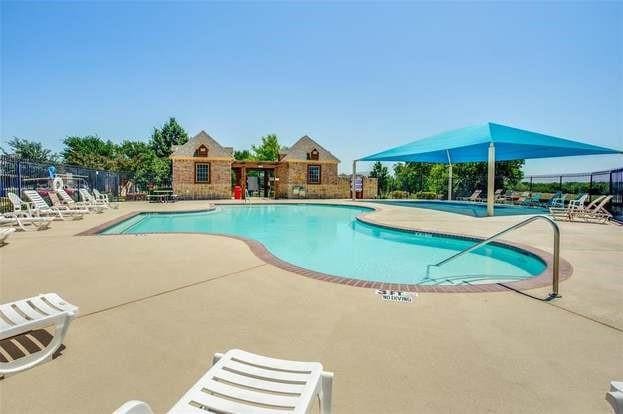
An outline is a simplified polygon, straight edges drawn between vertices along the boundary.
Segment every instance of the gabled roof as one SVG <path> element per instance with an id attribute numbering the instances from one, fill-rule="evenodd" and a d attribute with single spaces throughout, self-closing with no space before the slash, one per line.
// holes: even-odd
<path id="1" fill-rule="evenodd" d="M 306 135 L 298 140 L 290 147 L 286 150 L 281 152 L 281 161 L 300 160 L 307 160 L 307 154 L 311 152 L 315 148 L 319 154 L 319 161 L 335 161 L 339 164 L 340 160 L 310 137 Z"/>
<path id="2" fill-rule="evenodd" d="M 208 158 L 231 158 L 233 155 L 233 148 L 229 147 L 223 147 L 214 139 L 208 134 L 202 130 L 185 144 L 172 147 L 172 151 L 171 158 L 184 157 L 193 157 L 196 149 L 203 144 L 208 148 Z"/>

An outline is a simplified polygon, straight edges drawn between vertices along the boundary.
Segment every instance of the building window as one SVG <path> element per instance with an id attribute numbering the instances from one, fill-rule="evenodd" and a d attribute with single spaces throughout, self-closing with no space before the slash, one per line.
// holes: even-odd
<path id="1" fill-rule="evenodd" d="M 194 156 L 197 157 L 207 157 L 208 155 L 208 149 L 205 145 L 201 144 L 195 151 Z"/>
<path id="2" fill-rule="evenodd" d="M 198 183 L 210 183 L 210 164 L 208 163 L 196 163 L 195 166 L 195 182 Z"/>
<path id="3" fill-rule="evenodd" d="M 307 172 L 307 183 L 310 184 L 320 184 L 321 182 L 321 166 L 319 165 L 308 165 Z"/>
<path id="4" fill-rule="evenodd" d="M 310 160 L 319 160 L 319 154 L 318 150 L 314 148 L 310 153 L 307 153 L 307 159 Z"/>

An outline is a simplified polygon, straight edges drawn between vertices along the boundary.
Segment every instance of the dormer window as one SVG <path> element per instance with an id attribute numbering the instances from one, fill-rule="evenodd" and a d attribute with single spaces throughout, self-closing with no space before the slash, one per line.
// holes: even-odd
<path id="1" fill-rule="evenodd" d="M 314 148 L 310 153 L 307 153 L 307 159 L 310 160 L 319 160 L 319 154 L 318 150 Z"/>
<path id="2" fill-rule="evenodd" d="M 208 148 L 204 145 L 202 144 L 195 150 L 194 157 L 208 157 Z"/>

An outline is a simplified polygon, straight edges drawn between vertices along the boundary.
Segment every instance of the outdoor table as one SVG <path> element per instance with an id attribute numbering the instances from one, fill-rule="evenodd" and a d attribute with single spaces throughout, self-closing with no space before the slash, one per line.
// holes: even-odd
<path id="1" fill-rule="evenodd" d="M 174 194 L 172 190 L 155 190 L 151 192 L 153 193 L 147 196 L 149 202 L 159 202 L 164 203 L 171 202 L 175 202 L 178 196 Z"/>

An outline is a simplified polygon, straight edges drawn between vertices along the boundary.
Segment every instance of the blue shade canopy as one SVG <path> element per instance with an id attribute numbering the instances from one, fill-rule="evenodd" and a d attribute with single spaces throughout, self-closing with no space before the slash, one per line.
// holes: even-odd
<path id="1" fill-rule="evenodd" d="M 495 161 L 588 155 L 623 153 L 623 151 L 597 146 L 493 123 L 468 127 L 438 134 L 359 159 L 359 161 L 404 161 L 442 163 L 456 163 L 488 161 L 488 148 L 491 142 L 495 145 Z"/>

